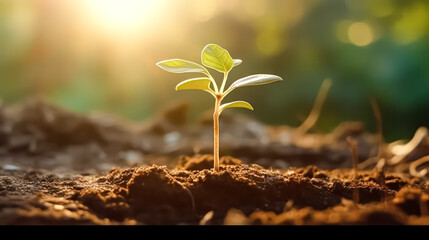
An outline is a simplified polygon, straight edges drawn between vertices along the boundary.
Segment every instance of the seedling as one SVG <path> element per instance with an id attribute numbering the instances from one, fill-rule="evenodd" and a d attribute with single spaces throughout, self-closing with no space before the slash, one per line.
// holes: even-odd
<path id="1" fill-rule="evenodd" d="M 226 108 L 246 108 L 252 110 L 254 109 L 248 102 L 242 101 L 235 101 L 227 103 L 221 105 L 222 100 L 232 91 L 237 88 L 248 86 L 267 84 L 270 83 L 283 80 L 281 77 L 269 74 L 261 74 L 251 75 L 237 80 L 229 86 L 229 88 L 225 90 L 225 85 L 230 71 L 235 67 L 241 64 L 243 60 L 237 59 L 232 59 L 228 51 L 215 44 L 209 44 L 202 50 L 201 57 L 201 61 L 203 66 L 199 64 L 185 60 L 179 59 L 172 59 L 159 62 L 156 65 L 169 72 L 176 73 L 200 73 L 204 75 L 203 77 L 189 79 L 181 82 L 176 86 L 176 90 L 196 89 L 205 91 L 211 94 L 215 99 L 215 105 L 213 117 L 214 125 L 214 167 L 215 171 L 219 171 L 219 116 Z M 204 66 L 214 69 L 215 70 L 224 74 L 224 75 L 220 88 L 208 70 Z"/>

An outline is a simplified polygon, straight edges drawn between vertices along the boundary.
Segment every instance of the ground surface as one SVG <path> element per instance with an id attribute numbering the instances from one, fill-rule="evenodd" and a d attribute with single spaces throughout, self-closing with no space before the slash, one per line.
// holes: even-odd
<path id="1" fill-rule="evenodd" d="M 187 104 L 179 103 L 168 107 L 156 116 L 142 123 L 131 122 L 100 114 L 79 115 L 41 101 L 32 100 L 15 106 L 0 106 L 0 224 L 299 224 L 429 224 L 429 182 L 423 164 L 410 171 L 417 160 L 429 154 L 429 140 L 425 128 L 419 130 L 411 142 L 380 143 L 378 135 L 367 132 L 362 124 L 357 122 L 343 123 L 330 134 L 315 134 L 301 133 L 287 126 L 266 126 L 253 119 L 239 115 L 224 115 L 221 120 L 221 166 L 219 172 L 213 172 L 211 116 L 203 114 L 197 127 L 187 123 Z M 347 136 L 357 143 L 358 172 L 352 169 L 353 159 Z"/>

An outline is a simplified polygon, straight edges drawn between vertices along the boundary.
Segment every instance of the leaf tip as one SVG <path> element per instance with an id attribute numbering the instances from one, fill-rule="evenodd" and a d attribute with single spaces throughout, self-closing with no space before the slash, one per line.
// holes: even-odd
<path id="1" fill-rule="evenodd" d="M 285 80 L 281 77 L 277 75 L 272 75 L 270 75 L 274 77 L 272 78 L 276 79 L 273 81 L 281 81 Z"/>
<path id="2" fill-rule="evenodd" d="M 233 59 L 234 67 L 239 65 L 243 62 L 242 61 L 241 59 Z"/>
<path id="3" fill-rule="evenodd" d="M 157 66 L 163 69 L 165 69 L 163 65 L 166 61 L 169 61 L 167 60 L 162 60 L 164 61 L 160 61 L 155 64 Z"/>

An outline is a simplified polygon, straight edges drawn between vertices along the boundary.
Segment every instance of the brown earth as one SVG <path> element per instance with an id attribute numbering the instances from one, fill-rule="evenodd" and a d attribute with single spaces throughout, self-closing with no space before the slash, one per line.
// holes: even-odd
<path id="1" fill-rule="evenodd" d="M 286 126 L 266 126 L 253 119 L 239 115 L 224 115 L 221 121 L 221 164 L 219 172 L 213 172 L 212 141 L 210 116 L 202 116 L 198 126 L 189 126 L 186 118 L 187 104 L 181 103 L 168 107 L 158 115 L 142 123 L 131 122 L 102 114 L 79 115 L 41 101 L 32 100 L 15 106 L 0 106 L 0 224 L 132 224 L 268 224 L 272 225 L 283 224 L 402 224 L 429 225 L 429 182 L 424 171 L 420 175 L 410 172 L 410 165 L 420 158 L 429 154 L 429 139 L 425 134 L 410 151 L 401 155 L 392 149 L 396 146 L 406 146 L 394 143 L 379 145 L 378 136 L 367 132 L 362 124 L 357 122 L 341 124 L 332 134 L 296 133 L 293 128 Z M 353 159 L 346 137 L 351 137 L 357 142 L 359 167 L 357 173 L 352 169 Z M 377 159 L 379 148 L 383 151 L 382 159 Z M 391 160 L 401 158 L 396 162 Z"/>

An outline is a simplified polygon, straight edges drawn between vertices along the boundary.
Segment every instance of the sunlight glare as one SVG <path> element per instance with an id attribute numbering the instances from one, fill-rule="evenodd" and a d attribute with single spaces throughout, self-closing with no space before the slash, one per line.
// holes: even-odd
<path id="1" fill-rule="evenodd" d="M 158 15 L 165 1 L 161 0 L 81 0 L 80 2 L 82 6 L 87 12 L 93 23 L 95 23 L 97 28 L 117 33 L 124 33 L 138 31 L 145 27 L 150 23 L 154 22 L 154 18 Z"/>

